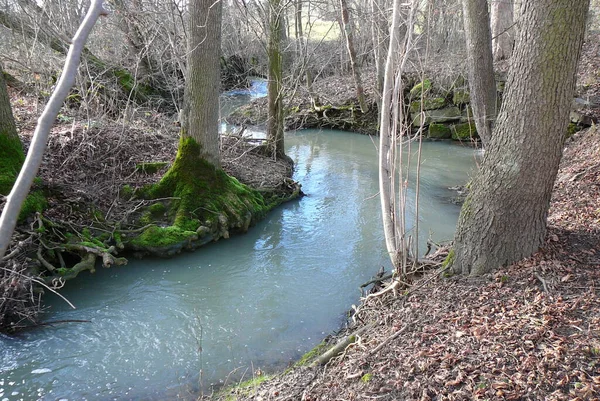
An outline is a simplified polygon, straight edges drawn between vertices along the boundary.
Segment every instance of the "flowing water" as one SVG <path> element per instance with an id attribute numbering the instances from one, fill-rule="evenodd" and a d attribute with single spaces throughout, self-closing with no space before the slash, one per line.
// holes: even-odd
<path id="1" fill-rule="evenodd" d="M 307 196 L 281 206 L 246 234 L 211 244 L 197 251 L 166 260 L 132 260 L 128 266 L 99 270 L 93 275 L 85 273 L 61 292 L 78 308 L 73 309 L 56 297 L 48 296 L 47 320 L 83 319 L 92 322 L 60 324 L 23 333 L 15 338 L 0 337 L 0 400 L 134 400 L 190 398 L 212 384 L 236 381 L 243 375 L 248 379 L 254 370 L 284 367 L 316 344 L 327 334 L 339 328 L 350 305 L 358 301 L 360 284 L 367 281 L 382 265 L 389 269 L 380 220 L 375 147 L 369 137 L 344 132 L 308 130 L 286 134 L 287 153 L 296 161 L 295 179 L 301 182 Z M 459 210 L 449 199 L 454 194 L 447 188 L 466 183 L 476 160 L 472 149 L 446 143 L 424 143 L 420 205 L 420 239 L 444 240 L 452 237 Z"/>

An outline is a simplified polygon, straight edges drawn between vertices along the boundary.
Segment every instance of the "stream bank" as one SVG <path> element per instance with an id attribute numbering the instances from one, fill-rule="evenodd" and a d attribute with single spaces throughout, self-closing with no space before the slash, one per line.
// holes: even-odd
<path id="1" fill-rule="evenodd" d="M 592 400 L 600 391 L 600 330 L 600 295 L 596 287 L 600 276 L 600 220 L 597 207 L 600 196 L 600 134 L 594 127 L 574 135 L 567 145 L 553 193 L 546 242 L 539 252 L 520 262 L 479 278 L 443 277 L 439 268 L 427 274 L 406 291 L 364 298 L 351 318 L 351 326 L 308 355 L 307 361 L 281 373 L 265 377 L 260 372 L 249 372 L 243 385 L 230 388 L 206 399 L 249 401 L 288 400 L 436 400 L 508 400 Z M 315 357 L 346 337 L 355 334 L 354 341 L 324 366 L 310 364 Z"/>
<path id="2" fill-rule="evenodd" d="M 6 295 L 0 307 L 0 331 L 13 331 L 35 323 L 39 304 L 31 293 L 41 286 L 60 287 L 86 269 L 93 272 L 100 262 L 104 267 L 127 264 L 127 257 L 149 255 L 166 257 L 245 231 L 281 203 L 297 198 L 301 193 L 299 185 L 291 179 L 293 167 L 287 160 L 273 160 L 265 156 L 260 147 L 234 135 L 223 137 L 221 141 L 223 168 L 232 178 L 220 174 L 228 189 L 226 202 L 215 203 L 215 199 L 208 199 L 177 219 L 172 211 L 179 201 L 177 197 L 148 194 L 148 189 L 160 180 L 174 160 L 179 139 L 179 129 L 169 115 L 150 110 L 137 110 L 126 123 L 103 120 L 87 122 L 76 119 L 74 110 L 65 109 L 53 127 L 35 190 L 44 195 L 47 206 L 42 213 L 33 214 L 20 221 L 11 246 L 3 263 L 2 289 Z M 14 111 L 23 144 L 27 150 L 35 125 L 37 97 L 11 91 Z M 214 185 L 216 181 L 207 175 L 206 186 Z M 6 199 L 0 197 L 0 209 Z"/>

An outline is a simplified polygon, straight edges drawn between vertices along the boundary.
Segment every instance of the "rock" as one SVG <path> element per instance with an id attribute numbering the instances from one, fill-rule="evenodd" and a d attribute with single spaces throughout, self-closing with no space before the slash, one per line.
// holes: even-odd
<path id="1" fill-rule="evenodd" d="M 209 227 L 205 226 L 200 226 L 196 231 L 196 233 L 200 239 L 210 234 L 211 233 L 211 229 Z"/>
<path id="2" fill-rule="evenodd" d="M 470 103 L 470 94 L 468 90 L 460 89 L 456 89 L 453 93 L 452 103 L 455 105 L 462 105 Z"/>
<path id="3" fill-rule="evenodd" d="M 446 105 L 446 100 L 440 96 L 435 98 L 424 98 L 422 103 L 420 100 L 411 102 L 410 107 L 410 113 L 418 113 L 422 110 L 429 110 L 440 109 Z"/>
<path id="4" fill-rule="evenodd" d="M 474 122 L 467 122 L 465 123 L 456 124 L 451 127 L 452 139 L 461 141 L 470 140 L 478 138 L 478 136 Z"/>
<path id="5" fill-rule="evenodd" d="M 432 86 L 432 82 L 428 79 L 424 79 L 424 80 L 415 85 L 410 91 L 410 98 L 415 99 L 421 97 L 422 93 L 425 94 L 429 92 Z"/>
<path id="6" fill-rule="evenodd" d="M 571 111 L 570 114 L 570 121 L 575 124 L 587 126 L 591 126 L 594 122 L 592 118 L 578 111 Z"/>
<path id="7" fill-rule="evenodd" d="M 473 114 L 472 109 L 470 105 L 468 105 L 462 112 L 460 120 L 460 123 L 473 122 Z"/>
<path id="8" fill-rule="evenodd" d="M 441 109 L 431 110 L 427 110 L 422 113 L 412 113 L 412 123 L 415 127 L 421 125 L 421 114 L 425 115 L 424 116 L 424 120 L 422 125 L 428 125 L 432 123 L 451 122 L 460 120 L 461 116 L 461 110 L 457 107 L 453 106 Z"/>
<path id="9" fill-rule="evenodd" d="M 433 123 L 429 125 L 428 132 L 428 138 L 437 139 L 450 139 L 452 136 L 451 128 L 446 125 L 438 123 Z"/>

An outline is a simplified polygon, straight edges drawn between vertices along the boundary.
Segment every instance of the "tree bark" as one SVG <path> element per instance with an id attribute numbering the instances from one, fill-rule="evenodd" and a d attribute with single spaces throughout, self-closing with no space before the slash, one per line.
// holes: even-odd
<path id="1" fill-rule="evenodd" d="M 356 94 L 360 107 L 362 113 L 366 113 L 368 111 L 368 107 L 366 103 L 362 81 L 356 60 L 356 52 L 354 47 L 353 32 L 346 0 L 340 0 L 340 3 L 342 19 L 341 19 L 349 57 L 351 69 L 355 85 Z"/>
<path id="2" fill-rule="evenodd" d="M 494 0 L 491 4 L 491 17 L 492 50 L 494 61 L 499 61 L 509 59 L 512 53 L 514 42 L 513 14 L 513 0 Z"/>
<path id="3" fill-rule="evenodd" d="M 195 0 L 189 2 L 188 64 L 185 94 L 185 111 L 183 121 L 182 137 L 192 137 L 200 146 L 201 150 L 198 156 L 208 161 L 216 167 L 220 168 L 220 157 L 218 124 L 219 114 L 220 62 L 220 52 L 222 13 L 222 2 L 210 0 Z"/>
<path id="4" fill-rule="evenodd" d="M 485 154 L 480 173 L 473 182 L 472 189 L 461 210 L 454 246 L 448 260 L 454 272 L 475 275 L 482 274 L 529 256 L 543 244 L 546 231 L 546 222 L 550 199 L 562 152 L 575 82 L 575 74 L 583 40 L 589 0 L 540 0 L 523 3 L 521 22 L 503 104 L 494 133 Z"/>
<path id="5" fill-rule="evenodd" d="M 2 65 L 0 65 L 0 195 L 8 195 L 12 187 L 24 160 L 22 145 L 18 136 L 5 80 Z"/>
<path id="6" fill-rule="evenodd" d="M 384 72 L 384 82 L 382 90 L 382 104 L 380 114 L 379 178 L 380 199 L 382 212 L 382 219 L 387 251 L 394 269 L 399 268 L 402 249 L 398 248 L 400 240 L 397 226 L 399 219 L 394 200 L 395 196 L 393 185 L 395 178 L 393 172 L 393 165 L 395 161 L 395 143 L 392 139 L 397 135 L 391 124 L 392 116 L 392 108 L 394 89 L 394 71 L 395 61 L 400 50 L 399 36 L 400 14 L 400 0 L 394 0 L 393 5 L 389 47 Z"/>
<path id="7" fill-rule="evenodd" d="M 466 39 L 467 43 L 467 60 L 471 105 L 477 131 L 484 145 L 489 144 L 492 134 L 492 125 L 497 113 L 497 100 L 491 44 L 490 22 L 487 4 L 487 0 L 463 0 L 463 13 Z"/>
<path id="8" fill-rule="evenodd" d="M 268 74 L 268 103 L 267 140 L 268 152 L 275 158 L 280 158 L 285 157 L 284 138 L 284 113 L 283 108 L 282 75 L 283 64 L 281 47 L 282 39 L 282 31 L 283 7 L 280 0 L 269 0 L 269 28 L 268 51 L 268 61 L 269 65 Z"/>
<path id="9" fill-rule="evenodd" d="M 50 130 L 58 113 L 62 106 L 65 99 L 74 83 L 81 56 L 86 40 L 99 16 L 107 14 L 102 5 L 102 0 L 93 0 L 89 10 L 85 18 L 74 37 L 67 56 L 63 72 L 43 112 L 38 121 L 30 147 L 24 164 L 13 187 L 0 217 L 0 260 L 6 251 L 16 224 L 21 207 L 27 195 L 41 164 L 46 146 Z"/>

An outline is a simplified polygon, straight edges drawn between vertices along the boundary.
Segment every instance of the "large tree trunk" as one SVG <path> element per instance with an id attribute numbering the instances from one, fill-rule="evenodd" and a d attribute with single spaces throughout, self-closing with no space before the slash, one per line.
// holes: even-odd
<path id="1" fill-rule="evenodd" d="M 282 84 L 282 72 L 283 66 L 281 45 L 282 41 L 282 33 L 283 7 L 280 0 L 270 0 L 269 5 L 269 28 L 268 51 L 268 120 L 267 124 L 268 150 L 271 155 L 276 158 L 280 158 L 285 157 L 284 140 L 284 118 Z"/>
<path id="2" fill-rule="evenodd" d="M 219 133 L 218 128 L 219 109 L 220 67 L 220 52 L 222 9 L 222 2 L 215 2 L 211 0 L 194 0 L 189 3 L 188 57 L 188 63 L 185 98 L 185 108 L 183 122 L 182 136 L 193 138 L 200 147 L 199 157 L 205 159 L 216 167 L 220 167 Z"/>
<path id="3" fill-rule="evenodd" d="M 12 112 L 3 70 L 0 64 L 0 195 L 8 195 L 14 183 L 14 181 L 21 167 L 24 160 L 24 156 L 22 146 L 18 136 Z"/>
<path id="4" fill-rule="evenodd" d="M 489 144 L 492 134 L 492 123 L 496 116 L 496 92 L 491 45 L 490 20 L 487 5 L 487 0 L 463 0 L 463 9 L 465 32 L 467 43 L 467 60 L 470 94 L 471 92 L 471 103 L 477 131 L 484 145 Z"/>
<path id="5" fill-rule="evenodd" d="M 589 0 L 539 0 L 523 3 L 521 23 L 504 101 L 493 136 L 486 152 L 480 173 L 473 182 L 472 189 L 462 208 L 455 239 L 454 251 L 449 258 L 454 272 L 476 275 L 492 271 L 500 266 L 510 264 L 534 253 L 544 241 L 549 203 L 562 152 L 574 88 L 576 69 L 583 39 Z"/>
<path id="6" fill-rule="evenodd" d="M 356 94 L 360 107 L 362 113 L 366 113 L 368 111 L 368 107 L 366 103 L 362 81 L 356 60 L 356 52 L 354 47 L 353 32 L 346 0 L 340 0 L 340 3 L 342 18 L 341 20 L 345 38 L 352 72 L 355 86 Z"/>
<path id="7" fill-rule="evenodd" d="M 494 61 L 498 61 L 510 58 L 513 49 L 514 41 L 513 14 L 513 0 L 494 0 L 491 4 L 491 17 L 492 49 Z"/>

